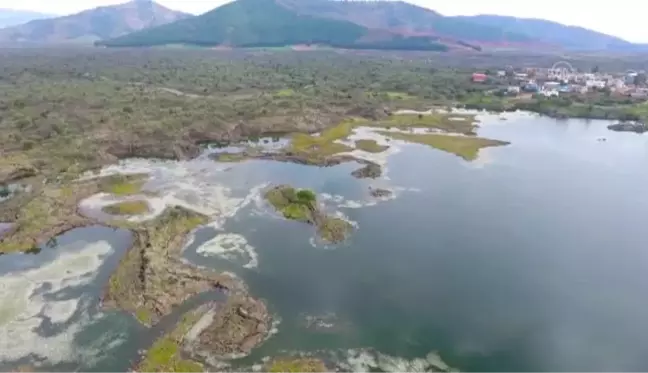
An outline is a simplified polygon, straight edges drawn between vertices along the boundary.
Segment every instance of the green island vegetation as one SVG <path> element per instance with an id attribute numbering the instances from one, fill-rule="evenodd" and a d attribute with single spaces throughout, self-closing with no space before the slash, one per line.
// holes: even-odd
<path id="1" fill-rule="evenodd" d="M 328 242 L 335 243 L 343 241 L 348 235 L 352 228 L 351 224 L 344 220 L 339 218 L 329 216 L 321 212 L 318 206 L 316 195 L 313 191 L 305 189 L 296 190 L 295 188 L 285 185 L 281 185 L 272 188 L 267 191 L 264 196 L 267 201 L 279 212 L 287 219 L 294 220 L 310 224 L 316 226 L 318 233 L 322 239 Z"/>
<path id="2" fill-rule="evenodd" d="M 394 139 L 431 146 L 431 147 L 457 155 L 467 161 L 471 161 L 477 159 L 479 150 L 486 147 L 501 146 L 509 144 L 508 142 L 488 139 L 470 136 L 448 135 L 438 134 L 417 134 L 393 132 L 382 131 L 381 134 L 388 136 Z"/>
<path id="3" fill-rule="evenodd" d="M 355 142 L 355 146 L 356 148 L 367 152 L 374 153 L 380 153 L 388 149 L 390 147 L 388 146 L 380 145 L 374 140 L 366 139 L 362 139 L 360 140 L 356 140 Z"/>
<path id="4" fill-rule="evenodd" d="M 323 361 L 315 358 L 276 358 L 271 360 L 267 366 L 267 371 L 274 373 L 291 372 L 299 373 L 300 372 L 324 372 L 328 371 L 326 366 Z"/>
<path id="5" fill-rule="evenodd" d="M 289 186 L 278 186 L 267 191 L 265 195 L 266 200 L 279 212 L 282 213 L 285 218 L 314 224 L 314 219 L 313 213 L 317 208 L 316 194 L 313 191 L 305 189 L 297 190 Z"/>
<path id="6" fill-rule="evenodd" d="M 146 213 L 150 211 L 149 205 L 146 201 L 138 200 L 132 201 L 125 201 L 105 206 L 102 210 L 107 213 L 113 215 L 141 215 Z"/>

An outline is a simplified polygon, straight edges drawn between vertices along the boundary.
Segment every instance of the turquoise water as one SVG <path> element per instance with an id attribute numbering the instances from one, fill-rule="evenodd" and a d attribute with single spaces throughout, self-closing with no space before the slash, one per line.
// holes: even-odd
<path id="1" fill-rule="evenodd" d="M 453 155 L 419 145 L 403 145 L 402 151 L 389 158 L 387 181 L 356 180 L 349 175 L 359 164 L 320 168 L 266 161 L 252 161 L 234 165 L 219 178 L 234 191 L 244 194 L 261 182 L 293 184 L 298 187 L 308 187 L 332 197 L 322 199 L 330 213 L 341 212 L 358 226 L 347 242 L 336 246 L 325 246 L 313 239 L 313 228 L 279 218 L 262 203 L 248 205 L 220 228 L 200 228 L 186 251 L 187 259 L 203 266 L 235 272 L 245 280 L 254 296 L 265 299 L 273 313 L 281 319 L 278 332 L 239 364 L 248 365 L 264 357 L 294 351 L 306 352 L 372 348 L 384 354 L 412 359 L 436 350 L 449 365 L 464 371 L 635 371 L 648 369 L 648 240 L 644 226 L 648 218 L 648 198 L 644 190 L 648 182 L 648 136 L 608 131 L 604 121 L 557 120 L 524 115 L 504 121 L 490 116 L 479 131 L 481 136 L 510 141 L 512 145 L 483 150 L 478 161 L 468 163 Z M 95 359 L 78 355 L 76 363 L 51 365 L 53 369 L 125 370 L 151 335 L 124 314 L 108 313 L 75 335 L 78 347 L 108 336 L 122 344 L 104 344 Z M 258 266 L 243 267 L 250 257 L 209 256 L 199 252 L 201 245 L 218 235 L 227 233 L 242 235 L 258 256 Z M 125 231 L 99 231 L 78 242 L 119 238 L 96 279 L 75 290 L 96 299 L 102 283 L 131 238 Z M 46 250 L 36 256 L 0 256 L 0 275 L 21 271 L 54 259 L 54 253 Z M 381 184 L 397 189 L 396 198 L 369 205 L 368 186 Z M 308 317 L 320 318 L 333 327 L 313 328 Z M 57 240 L 60 250 L 76 250 L 74 242 Z M 343 199 L 367 205 L 360 208 L 345 208 Z M 96 305 L 88 300 L 85 309 L 97 314 Z"/>

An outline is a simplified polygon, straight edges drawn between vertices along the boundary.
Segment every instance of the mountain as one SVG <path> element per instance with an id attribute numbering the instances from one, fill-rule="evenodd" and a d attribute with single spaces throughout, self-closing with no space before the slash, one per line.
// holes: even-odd
<path id="1" fill-rule="evenodd" d="M 541 50 L 637 51 L 648 47 L 633 44 L 622 39 L 580 27 L 568 26 L 545 20 L 486 15 L 447 17 L 429 9 L 398 0 L 237 0 L 202 15 L 103 41 L 97 44 L 105 46 L 151 46 L 173 44 L 184 44 L 204 46 L 249 47 L 259 46 L 318 45 L 346 48 L 429 50 L 476 49 L 495 47 Z"/>
<path id="2" fill-rule="evenodd" d="M 8 27 L 17 25 L 25 23 L 33 20 L 40 19 L 55 17 L 55 15 L 22 10 L 0 8 L 0 28 Z"/>
<path id="3" fill-rule="evenodd" d="M 219 7 L 202 15 L 97 43 L 104 46 L 150 46 L 176 44 L 183 44 L 205 46 L 256 47 L 301 45 L 323 45 L 342 48 L 365 49 L 447 50 L 448 46 L 441 43 L 438 37 L 426 35 L 404 35 L 394 31 L 380 28 L 371 28 L 346 19 L 323 16 L 294 7 L 279 0 L 238 0 Z M 301 0 L 307 2 L 313 0 Z"/>
<path id="4" fill-rule="evenodd" d="M 566 49 L 577 50 L 616 50 L 633 49 L 635 45 L 623 39 L 581 27 L 564 25 L 559 23 L 540 19 L 520 18 L 506 16 L 492 15 L 479 15 L 475 16 L 470 16 L 448 17 L 458 20 L 498 28 L 506 32 L 524 35 L 532 39 L 542 43 Z"/>
<path id="5" fill-rule="evenodd" d="M 68 42 L 72 41 L 83 42 L 88 42 L 116 37 L 147 28 L 165 24 L 189 17 L 190 15 L 168 9 L 150 0 L 136 0 L 127 3 L 111 6 L 99 7 L 68 16 L 39 20 L 34 20 L 21 25 L 7 28 L 0 30 L 0 42 Z"/>

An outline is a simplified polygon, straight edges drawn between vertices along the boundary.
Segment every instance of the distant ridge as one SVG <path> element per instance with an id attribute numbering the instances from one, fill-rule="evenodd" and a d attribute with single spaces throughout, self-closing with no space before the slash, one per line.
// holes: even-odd
<path id="1" fill-rule="evenodd" d="M 612 50 L 610 51 L 639 48 L 639 46 L 620 38 L 578 26 L 570 26 L 548 20 L 494 15 L 479 15 L 475 16 L 460 16 L 452 18 L 464 21 L 502 29 L 504 31 L 523 35 L 542 43 L 570 50 Z"/>
<path id="2" fill-rule="evenodd" d="M 13 9 L 0 8 L 0 28 L 3 28 L 22 24 L 34 20 L 39 19 L 43 19 L 55 17 L 57 15 L 36 12 L 23 10 Z"/>
<path id="3" fill-rule="evenodd" d="M 171 10 L 150 0 L 137 0 L 126 3 L 112 6 L 99 7 L 71 15 L 60 17 L 38 20 L 33 20 L 24 24 L 7 28 L 0 30 L 0 42 L 32 42 L 41 43 L 72 42 L 90 42 L 120 36 L 136 31 L 173 22 L 191 16 L 187 14 Z"/>

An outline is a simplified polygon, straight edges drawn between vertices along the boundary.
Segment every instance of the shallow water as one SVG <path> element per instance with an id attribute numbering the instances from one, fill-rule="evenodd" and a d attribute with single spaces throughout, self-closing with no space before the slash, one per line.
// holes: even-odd
<path id="1" fill-rule="evenodd" d="M 99 312 L 99 296 L 112 271 L 116 268 L 119 258 L 131 244 L 132 234 L 127 231 L 95 226 L 84 228 L 73 229 L 42 246 L 39 255 L 21 254 L 0 255 L 0 330 L 2 334 L 0 341 L 0 370 L 7 370 L 18 363 L 31 364 L 42 361 L 45 368 L 65 370 L 94 365 L 98 361 L 106 357 L 104 349 L 121 342 L 120 336 L 112 333 L 105 314 Z M 85 330 L 97 327 L 102 329 L 102 337 L 82 342 Z"/>
<path id="2" fill-rule="evenodd" d="M 212 222 L 193 234 L 185 250 L 185 259 L 205 267 L 234 272 L 246 281 L 252 294 L 266 300 L 271 311 L 280 319 L 279 332 L 237 365 L 251 365 L 268 356 L 297 351 L 331 354 L 352 369 L 417 370 L 437 358 L 429 353 L 436 350 L 446 363 L 461 370 L 491 371 L 648 370 L 648 276 L 648 240 L 643 226 L 648 217 L 648 199 L 643 190 L 648 181 L 648 136 L 608 131 L 604 121 L 555 120 L 522 113 L 509 115 L 505 122 L 497 115 L 481 117 L 480 136 L 509 141 L 511 145 L 483 150 L 478 160 L 469 163 L 456 156 L 423 146 L 390 142 L 387 177 L 379 180 L 355 180 L 349 173 L 362 165 L 349 163 L 327 169 L 267 161 L 250 161 L 239 164 L 219 164 L 204 157 L 188 162 L 133 160 L 108 169 L 104 172 L 150 172 L 151 178 L 145 188 L 156 193 L 156 206 L 181 205 L 210 215 Z M 65 338 L 55 339 L 65 351 L 43 353 L 52 369 L 124 370 L 150 338 L 131 318 L 119 313 L 100 314 L 89 299 L 82 308 L 90 315 L 82 322 L 71 322 Z M 285 183 L 316 189 L 327 212 L 342 214 L 358 227 L 346 243 L 326 246 L 314 239 L 314 228 L 281 219 L 259 198 L 263 187 L 269 183 Z M 87 252 L 115 261 L 118 244 L 99 247 L 92 242 L 116 239 L 103 228 L 92 228 L 104 231 L 72 249 L 63 236 L 55 249 L 45 249 L 38 256 L 0 256 L 1 290 L 31 271 L 47 272 L 47 266 L 69 253 Z M 95 296 L 111 265 L 91 260 L 83 268 L 101 268 L 96 276 L 80 270 L 57 282 L 44 275 L 52 285 L 37 287 L 30 294 L 50 293 Z M 57 302 L 43 294 L 32 314 L 44 329 L 48 323 L 33 315 L 49 312 L 52 325 L 64 324 L 79 312 L 66 297 Z M 28 331 L 27 324 L 18 329 L 26 339 L 20 350 L 8 349 L 13 357 L 40 347 L 44 336 Z M 379 202 L 369 196 L 369 186 L 390 187 L 396 191 L 395 198 Z M 327 327 L 309 327 L 309 320 L 318 319 Z M 95 348 L 78 349 L 77 340 Z"/>

